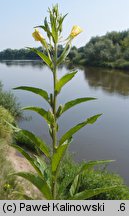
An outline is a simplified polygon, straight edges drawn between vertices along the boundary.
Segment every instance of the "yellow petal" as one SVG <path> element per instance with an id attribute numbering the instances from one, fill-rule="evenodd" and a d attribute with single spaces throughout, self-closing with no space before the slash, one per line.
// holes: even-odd
<path id="1" fill-rule="evenodd" d="M 35 30 L 32 34 L 33 38 L 37 41 L 43 42 L 42 41 L 45 39 L 43 37 L 37 29 L 35 29 Z"/>
<path id="2" fill-rule="evenodd" d="M 74 27 L 73 25 L 70 35 L 70 37 L 73 38 L 75 37 L 83 31 L 79 26 L 75 25 Z"/>

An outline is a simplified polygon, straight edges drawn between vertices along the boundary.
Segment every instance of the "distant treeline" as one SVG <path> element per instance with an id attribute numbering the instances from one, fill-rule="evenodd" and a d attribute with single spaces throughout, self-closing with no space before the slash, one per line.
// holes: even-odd
<path id="1" fill-rule="evenodd" d="M 91 39 L 86 45 L 77 49 L 74 45 L 74 48 L 73 46 L 68 56 L 68 61 L 70 64 L 88 66 L 109 67 L 116 68 L 129 69 L 129 29 L 128 31 L 116 32 L 115 31 L 105 34 L 107 35 L 92 37 Z M 0 60 L 35 60 L 39 59 L 37 55 L 29 50 L 27 49 L 14 50 L 10 49 L 7 49 L 1 52 L 0 53 Z M 58 56 L 63 50 L 63 46 L 60 45 L 58 51 Z M 41 46 L 37 49 L 42 50 Z"/>
<path id="2" fill-rule="evenodd" d="M 72 54 L 72 59 L 73 63 L 76 63 L 77 62 L 82 65 L 96 66 L 103 67 L 107 67 L 129 69 L 129 29 L 128 31 L 116 32 L 114 31 L 106 34 L 106 35 L 99 37 L 100 36 L 92 37 L 91 39 L 85 46 L 78 49 L 77 52 L 77 56 L 76 54 L 74 58 Z"/>
<path id="3" fill-rule="evenodd" d="M 0 60 L 40 60 L 40 57 L 39 57 L 33 52 L 26 48 L 27 49 L 9 49 L 11 48 L 4 50 L 0 52 Z M 59 45 L 58 48 L 58 55 L 60 55 L 61 54 L 63 50 L 63 46 L 61 45 Z M 40 51 L 43 51 L 43 48 L 41 47 L 36 48 Z"/>
<path id="4" fill-rule="evenodd" d="M 18 49 L 20 50 L 14 49 L 9 49 L 11 48 L 4 50 L 0 52 L 0 60 L 35 60 L 39 59 L 37 55 L 31 51 L 27 49 Z M 39 49 L 40 51 L 40 48 Z"/>

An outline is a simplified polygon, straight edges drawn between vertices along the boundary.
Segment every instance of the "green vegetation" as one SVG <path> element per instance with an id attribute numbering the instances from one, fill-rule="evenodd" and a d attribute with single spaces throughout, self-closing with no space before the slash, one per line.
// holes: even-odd
<path id="1" fill-rule="evenodd" d="M 9 111 L 4 108 L 5 107 L 0 106 L 0 138 L 3 138 L 7 140 L 11 140 L 10 139 L 12 136 L 13 131 L 12 128 L 10 128 L 9 124 L 8 123 L 9 123 L 12 124 L 14 124 L 14 119 L 10 113 L 9 112 Z M 6 120 L 7 121 L 9 122 L 7 123 Z"/>
<path id="2" fill-rule="evenodd" d="M 128 31 L 118 32 L 113 31 L 113 32 L 108 33 L 104 36 L 98 37 L 93 37 L 85 46 L 80 48 L 77 51 L 76 47 L 73 47 L 73 50 L 69 57 L 73 64 L 85 65 L 92 66 L 107 67 L 123 69 L 129 69 L 129 29 Z"/>
<path id="3" fill-rule="evenodd" d="M 101 114 L 97 114 L 76 125 L 70 129 L 59 139 L 57 133 L 59 129 L 58 120 L 61 115 L 66 111 L 76 105 L 81 103 L 90 101 L 91 100 L 95 100 L 95 98 L 78 98 L 68 102 L 63 105 L 58 105 L 58 96 L 65 85 L 76 75 L 77 71 L 72 71 L 66 74 L 59 79 L 57 74 L 59 65 L 60 65 L 64 62 L 70 51 L 71 45 L 72 40 L 83 30 L 78 26 L 73 26 L 71 32 L 65 41 L 66 43 L 63 52 L 59 54 L 58 50 L 60 41 L 60 38 L 62 38 L 62 26 L 64 19 L 66 15 L 62 16 L 58 10 L 58 5 L 55 5 L 53 8 L 48 10 L 49 14 L 49 22 L 46 17 L 43 25 L 38 27 L 45 31 L 47 35 L 48 40 L 47 42 L 37 29 L 34 30 L 33 36 L 35 40 L 40 42 L 43 47 L 43 51 L 39 51 L 39 49 L 31 48 L 27 48 L 33 52 L 37 54 L 50 69 L 52 73 L 53 77 L 53 92 L 49 95 L 45 90 L 34 87 L 26 86 L 21 86 L 14 89 L 25 90 L 34 93 L 43 98 L 49 104 L 50 108 L 49 110 L 45 110 L 44 108 L 31 106 L 32 107 L 25 107 L 24 110 L 30 110 L 35 112 L 42 116 L 47 123 L 52 142 L 51 144 L 51 148 L 49 148 L 45 141 L 41 139 L 31 132 L 23 129 L 13 127 L 16 132 L 20 132 L 27 137 L 34 143 L 36 147 L 42 154 L 38 156 L 34 154 L 30 154 L 20 147 L 16 145 L 12 146 L 19 151 L 29 162 L 33 167 L 35 169 L 35 173 L 25 172 L 19 172 L 15 174 L 31 182 L 35 186 L 36 186 L 41 193 L 43 198 L 48 199 L 62 199 L 62 193 L 66 188 L 68 189 L 66 199 L 70 199 L 74 200 L 78 199 L 82 200 L 85 199 L 89 199 L 94 196 L 115 189 L 119 190 L 122 186 L 123 187 L 122 183 L 119 185 L 115 183 L 110 184 L 106 185 L 105 184 L 97 186 L 90 188 L 87 187 L 85 182 L 79 187 L 80 183 L 80 179 L 87 173 L 96 166 L 113 162 L 110 160 L 94 161 L 90 161 L 82 164 L 79 168 L 75 165 L 76 171 L 73 176 L 69 180 L 63 187 L 61 183 L 62 179 L 61 178 L 62 174 L 61 171 L 64 164 L 63 157 L 64 157 L 69 146 L 73 139 L 73 135 L 82 128 L 87 125 L 95 123 L 97 119 L 101 116 Z"/>
<path id="4" fill-rule="evenodd" d="M 122 69 L 129 70 L 129 30 L 125 31 L 119 32 L 114 31 L 106 34 L 107 35 L 92 37 L 91 39 L 86 45 L 77 49 L 75 46 L 71 48 L 71 52 L 70 50 L 68 57 L 67 55 L 68 64 L 88 66 L 107 67 Z M 32 50 L 25 49 L 15 50 L 7 49 L 1 52 L 0 53 L 0 60 L 20 60 L 24 59 L 36 60 L 41 58 L 34 53 L 30 51 Z M 61 44 L 58 47 L 58 56 L 63 52 L 64 48 Z M 44 48 L 40 47 L 37 49 L 40 51 L 44 50 Z"/>
<path id="5" fill-rule="evenodd" d="M 11 91 L 5 91 L 3 90 L 3 86 L 1 82 L 0 83 L 0 106 L 1 106 L 8 110 L 15 119 L 18 118 L 22 117 L 22 113 L 21 110 L 20 105 L 17 101 L 17 99 Z"/>
<path id="6" fill-rule="evenodd" d="M 38 154 L 39 153 L 37 148 L 36 150 L 36 147 L 33 141 L 28 137 L 23 134 L 22 131 L 20 131 L 16 133 L 15 134 L 13 137 L 13 139 L 14 143 L 24 148 L 25 149 L 26 149 L 35 153 L 36 154 L 37 153 Z"/>
<path id="7" fill-rule="evenodd" d="M 0 200 L 7 199 L 19 199 L 22 197 L 12 193 L 15 191 L 21 191 L 21 190 L 20 186 L 19 186 L 15 176 L 9 176 L 9 173 L 14 172 L 14 171 L 9 160 L 7 160 L 9 145 L 12 141 L 12 130 L 9 126 L 5 121 L 7 121 L 11 124 L 14 123 L 14 119 L 9 112 L 9 111 L 4 108 L 0 106 Z"/>
<path id="8" fill-rule="evenodd" d="M 22 49 L 18 50 L 17 49 L 13 50 L 11 49 L 7 49 L 5 50 L 0 52 L 0 60 L 26 60 L 24 59 L 28 60 L 32 59 L 30 60 L 36 60 L 40 58 L 35 55 L 37 54 L 35 54 L 30 51 L 26 49 Z M 41 49 L 40 47 L 39 50 Z"/>
<path id="9" fill-rule="evenodd" d="M 116 189 L 110 190 L 92 197 L 92 198 L 89 199 L 98 200 L 129 200 L 129 188 L 123 185 L 123 184 L 123 180 L 120 176 L 116 175 L 118 174 L 110 173 L 105 166 L 97 167 L 97 169 L 91 168 L 90 168 L 84 172 L 80 175 L 76 192 L 80 192 L 86 189 L 89 190 L 105 187 L 110 187 L 114 185 L 122 185 L 124 186 L 121 187 Z M 59 178 L 58 180 L 60 185 L 60 190 L 61 192 L 60 199 L 67 199 L 69 195 L 69 190 L 71 186 L 70 182 L 72 181 L 72 180 L 78 171 L 79 172 L 85 163 L 86 162 L 76 163 L 75 163 L 71 155 L 67 154 L 68 155 L 64 158 L 64 162 L 61 165 L 62 168 L 60 169 Z"/>
<path id="10" fill-rule="evenodd" d="M 9 174 L 14 172 L 14 169 L 13 169 L 11 164 L 9 160 L 7 160 L 8 149 L 8 145 L 5 140 L 6 139 L 0 139 L 0 200 L 10 200 L 14 199 L 15 200 L 23 198 L 21 195 L 15 193 L 13 192 L 20 191 L 21 193 L 22 189 L 15 176 L 9 176 Z"/>
<path id="11" fill-rule="evenodd" d="M 22 146 L 28 149 L 29 150 L 37 152 L 35 151 L 37 151 L 34 145 L 31 140 L 22 134 L 22 132 L 17 133 L 14 137 L 13 134 L 13 130 L 12 130 L 7 122 L 8 122 L 11 124 L 16 125 L 16 120 L 23 118 L 23 113 L 21 110 L 20 104 L 17 101 L 17 99 L 11 91 L 5 91 L 4 92 L 2 83 L 0 81 L 0 138 L 5 138 L 7 141 L 7 138 L 12 139 L 11 137 L 13 136 L 13 142 L 14 142 L 18 145 Z"/>
<path id="12" fill-rule="evenodd" d="M 14 144 L 13 135 L 13 131 L 9 124 L 10 124 L 14 125 L 15 123 L 14 117 L 11 115 L 9 111 L 4 108 L 5 107 L 0 106 L 0 200 L 8 200 L 13 199 L 11 200 L 24 199 L 28 199 L 28 196 L 24 197 L 24 190 L 29 189 L 29 194 L 33 194 L 34 197 L 39 199 L 41 197 L 40 196 L 37 192 L 37 194 L 35 197 L 34 190 L 31 185 L 27 184 L 25 183 L 27 182 L 20 181 L 16 176 L 12 175 L 9 174 L 17 172 L 16 171 L 13 167 L 13 162 L 15 159 L 15 154 L 13 154 L 12 150 L 15 152 L 10 146 L 13 142 Z M 26 138 L 25 142 L 26 144 L 28 140 Z"/>

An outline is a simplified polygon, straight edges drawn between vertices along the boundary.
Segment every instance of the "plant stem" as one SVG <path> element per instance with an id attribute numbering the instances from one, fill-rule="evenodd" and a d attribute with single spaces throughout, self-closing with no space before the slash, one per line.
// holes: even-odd
<path id="1" fill-rule="evenodd" d="M 53 133 L 53 152 L 54 154 L 57 144 L 57 126 L 56 111 L 56 105 L 57 101 L 56 88 L 57 74 L 57 44 L 55 44 L 55 49 L 54 64 L 54 69 L 53 73 L 54 83 L 54 90 L 53 105 L 53 110 L 54 118 Z"/>
<path id="2" fill-rule="evenodd" d="M 57 74 L 57 45 L 55 42 L 54 49 L 55 50 L 54 63 L 53 75 L 54 83 L 54 90 L 53 105 L 53 111 L 54 117 L 53 132 L 53 154 L 55 153 L 57 145 L 57 126 L 56 111 L 57 97 L 56 90 Z M 56 173 L 53 173 L 52 182 L 52 189 L 53 199 L 56 199 Z"/>

